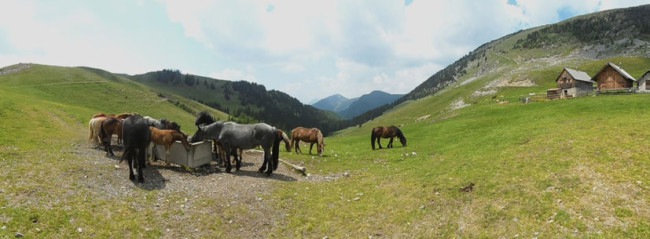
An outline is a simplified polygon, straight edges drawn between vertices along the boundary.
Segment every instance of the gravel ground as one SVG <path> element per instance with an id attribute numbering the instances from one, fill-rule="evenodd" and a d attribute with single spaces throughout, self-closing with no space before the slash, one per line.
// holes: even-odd
<path id="1" fill-rule="evenodd" d="M 107 156 L 102 148 L 96 148 L 86 145 L 78 145 L 75 153 L 88 160 L 90 165 L 96 165 L 79 176 L 82 183 L 94 198 L 113 200 L 118 200 L 127 197 L 147 197 L 149 191 L 154 191 L 154 205 L 131 205 L 135 208 L 148 207 L 157 215 L 153 217 L 163 218 L 164 224 L 155 226 L 161 229 L 165 238 L 205 237 L 215 236 L 213 224 L 218 221 L 232 225 L 221 233 L 228 238 L 265 238 L 273 227 L 281 222 L 286 213 L 276 211 L 270 200 L 266 200 L 274 188 L 282 184 L 274 183 L 280 181 L 321 181 L 322 176 L 304 176 L 281 163 L 276 171 L 269 177 L 256 171 L 261 166 L 263 153 L 256 150 L 244 151 L 243 164 L 240 170 L 229 173 L 214 160 L 209 164 L 193 170 L 176 165 L 167 165 L 161 161 L 153 162 L 144 169 L 145 182 L 141 184 L 128 180 L 128 166 L 126 162 L 118 163 L 122 152 L 121 147 L 113 145 L 116 156 Z M 197 218 L 210 220 L 214 222 L 193 221 Z M 183 213 L 174 213 L 179 209 Z M 281 151 L 281 155 L 287 151 Z"/>

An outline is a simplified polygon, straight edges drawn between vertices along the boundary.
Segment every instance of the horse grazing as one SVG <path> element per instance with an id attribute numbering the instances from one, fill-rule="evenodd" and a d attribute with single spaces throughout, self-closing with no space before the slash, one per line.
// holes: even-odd
<path id="1" fill-rule="evenodd" d="M 135 177 L 133 171 L 133 166 L 137 166 L 138 180 L 140 183 L 144 182 L 144 178 L 142 170 L 145 166 L 145 159 L 146 149 L 150 143 L 151 139 L 151 134 L 149 126 L 146 121 L 142 116 L 136 114 L 125 119 L 123 123 L 122 132 L 125 149 L 120 162 L 126 158 L 129 165 L 129 179 L 134 181 Z"/>
<path id="2" fill-rule="evenodd" d="M 169 157 L 169 149 L 173 143 L 177 140 L 181 142 L 188 152 L 191 146 L 187 140 L 187 137 L 183 134 L 175 130 L 167 129 L 162 130 L 157 128 L 153 126 L 149 126 L 151 134 L 151 141 L 153 144 L 162 145 L 165 147 L 166 159 Z"/>
<path id="3" fill-rule="evenodd" d="M 276 128 L 264 123 L 250 124 L 239 124 L 232 122 L 223 122 L 220 121 L 204 126 L 198 126 L 198 128 L 190 140 L 191 143 L 209 139 L 216 140 L 220 142 L 226 155 L 226 171 L 229 172 L 231 171 L 230 155 L 233 149 L 239 148 L 242 149 L 251 149 L 257 146 L 262 146 L 264 153 L 264 161 L 262 165 L 259 169 L 260 172 L 265 172 L 269 176 L 277 169 L 279 161 L 279 143 L 281 139 L 281 134 Z M 241 166 L 241 160 L 236 160 L 236 170 L 239 170 Z"/>
<path id="4" fill-rule="evenodd" d="M 380 143 L 380 138 L 390 138 L 387 148 L 393 148 L 393 138 L 397 136 L 399 138 L 402 145 L 404 148 L 407 144 L 407 140 L 399 128 L 395 126 L 383 127 L 385 126 L 378 126 L 373 128 L 371 134 L 371 143 L 373 151 L 375 148 L 375 140 L 381 150 L 382 147 Z"/>
<path id="5" fill-rule="evenodd" d="M 101 126 L 100 135 L 101 141 L 104 146 L 106 153 L 114 157 L 114 154 L 110 145 L 113 134 L 117 134 L 118 138 L 118 143 L 122 138 L 122 120 L 115 117 L 111 117 L 101 122 Z"/>
<path id="6" fill-rule="evenodd" d="M 101 138 L 100 134 L 102 122 L 108 118 L 101 116 L 97 117 L 95 117 L 90 119 L 89 124 L 89 137 L 88 141 L 90 141 L 94 142 L 97 146 L 101 145 Z"/>
<path id="7" fill-rule="evenodd" d="M 310 148 L 309 153 L 310 155 L 314 144 L 317 144 L 317 152 L 319 156 L 322 156 L 324 147 L 325 145 L 323 141 L 323 136 L 320 130 L 316 128 L 310 128 L 310 129 L 302 127 L 297 127 L 292 130 L 291 143 L 293 145 L 295 145 L 295 149 L 296 153 L 302 153 L 299 147 L 299 142 L 302 141 L 310 143 Z"/>

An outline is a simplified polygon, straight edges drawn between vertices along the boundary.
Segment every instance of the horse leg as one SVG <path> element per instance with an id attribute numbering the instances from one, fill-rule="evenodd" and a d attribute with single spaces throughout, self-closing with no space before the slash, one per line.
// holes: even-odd
<path id="1" fill-rule="evenodd" d="M 300 154 L 302 153 L 299 147 L 300 141 L 301 140 L 296 140 L 295 147 L 295 149 L 296 153 L 300 153 Z"/>
<path id="2" fill-rule="evenodd" d="M 387 146 L 387 148 L 392 148 L 393 147 L 393 143 L 394 137 L 391 137 Z"/>
<path id="3" fill-rule="evenodd" d="M 266 169 L 267 171 L 267 161 L 268 163 L 267 157 L 266 157 L 268 153 L 267 154 L 266 149 L 263 157 L 263 163 L 261 167 L 260 167 L 258 171 L 261 173 L 263 173 Z M 269 164 L 269 166 L 269 171 L 271 168 Z"/>
<path id="4" fill-rule="evenodd" d="M 238 158 L 237 154 L 238 156 L 238 150 L 237 148 L 233 148 L 234 155 L 234 159 L 236 164 L 236 171 L 239 171 L 241 166 L 241 159 L 242 155 L 240 153 Z"/>
<path id="5" fill-rule="evenodd" d="M 377 140 L 377 142 L 379 149 L 383 149 L 382 148 L 380 141 L 380 137 L 378 137 Z"/>
<path id="6" fill-rule="evenodd" d="M 138 164 L 138 182 L 140 183 L 144 183 L 143 169 L 145 166 L 145 150 L 141 148 L 137 150 L 139 151 L 138 152 L 137 158 L 136 160 Z"/>
<path id="7" fill-rule="evenodd" d="M 128 166 L 129 166 L 129 180 L 133 181 L 135 178 L 135 176 L 133 172 L 133 166 L 132 168 L 133 158 L 133 154 L 132 149 L 126 149 L 124 153 L 125 154 L 126 154 Z"/>
<path id="8" fill-rule="evenodd" d="M 270 151 L 269 147 L 265 148 L 264 149 L 263 163 L 262 166 L 259 170 L 259 172 L 263 172 L 266 170 L 267 177 L 268 176 L 270 176 L 272 172 L 273 168 Z M 267 165 L 268 163 L 268 167 L 267 169 Z"/>
<path id="9" fill-rule="evenodd" d="M 226 150 L 230 148 L 226 147 L 224 147 L 225 154 L 226 156 L 224 160 L 226 163 L 226 172 L 229 173 L 230 173 L 232 168 L 231 164 L 230 159 L 231 150 Z"/>
<path id="10" fill-rule="evenodd" d="M 312 143 L 314 142 L 310 143 L 310 147 L 309 152 L 310 156 L 312 154 L 312 152 L 311 154 L 312 150 L 314 143 Z"/>

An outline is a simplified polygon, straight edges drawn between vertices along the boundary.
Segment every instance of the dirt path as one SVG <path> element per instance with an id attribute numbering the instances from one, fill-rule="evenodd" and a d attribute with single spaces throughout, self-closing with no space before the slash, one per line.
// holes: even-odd
<path id="1" fill-rule="evenodd" d="M 219 222 L 229 224 L 227 231 L 221 232 L 228 238 L 265 238 L 275 225 L 282 222 L 285 213 L 276 211 L 267 198 L 279 181 L 295 181 L 314 180 L 310 177 L 305 177 L 281 163 L 276 171 L 269 177 L 257 171 L 262 162 L 262 153 L 252 150 L 244 152 L 242 170 L 226 174 L 224 169 L 216 161 L 192 171 L 176 165 L 167 166 L 163 161 L 154 162 L 144 170 L 145 182 L 141 184 L 128 180 L 128 166 L 126 162 L 118 163 L 122 152 L 122 148 L 113 145 L 116 156 L 110 157 L 105 155 L 103 148 L 93 148 L 87 145 L 79 145 L 76 152 L 88 160 L 90 165 L 94 165 L 86 175 L 82 182 L 92 196 L 100 199 L 117 200 L 127 197 L 146 197 L 154 191 L 155 205 L 133 205 L 139 207 L 143 206 L 153 208 L 155 218 L 161 219 L 163 225 L 159 225 L 165 238 L 184 238 L 191 232 L 191 237 L 215 237 L 214 227 L 206 229 L 209 225 Z M 169 213 L 178 209 L 183 210 L 181 214 Z M 209 220 L 211 222 L 200 222 L 195 218 Z"/>

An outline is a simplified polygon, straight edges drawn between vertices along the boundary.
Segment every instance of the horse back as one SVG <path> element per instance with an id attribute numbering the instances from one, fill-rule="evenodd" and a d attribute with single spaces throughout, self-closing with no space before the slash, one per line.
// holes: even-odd
<path id="1" fill-rule="evenodd" d="M 122 127 L 122 134 L 124 143 L 126 148 L 133 147 L 143 149 L 148 145 L 151 139 L 151 132 L 147 123 L 145 119 L 138 115 L 134 115 L 124 120 Z"/>

